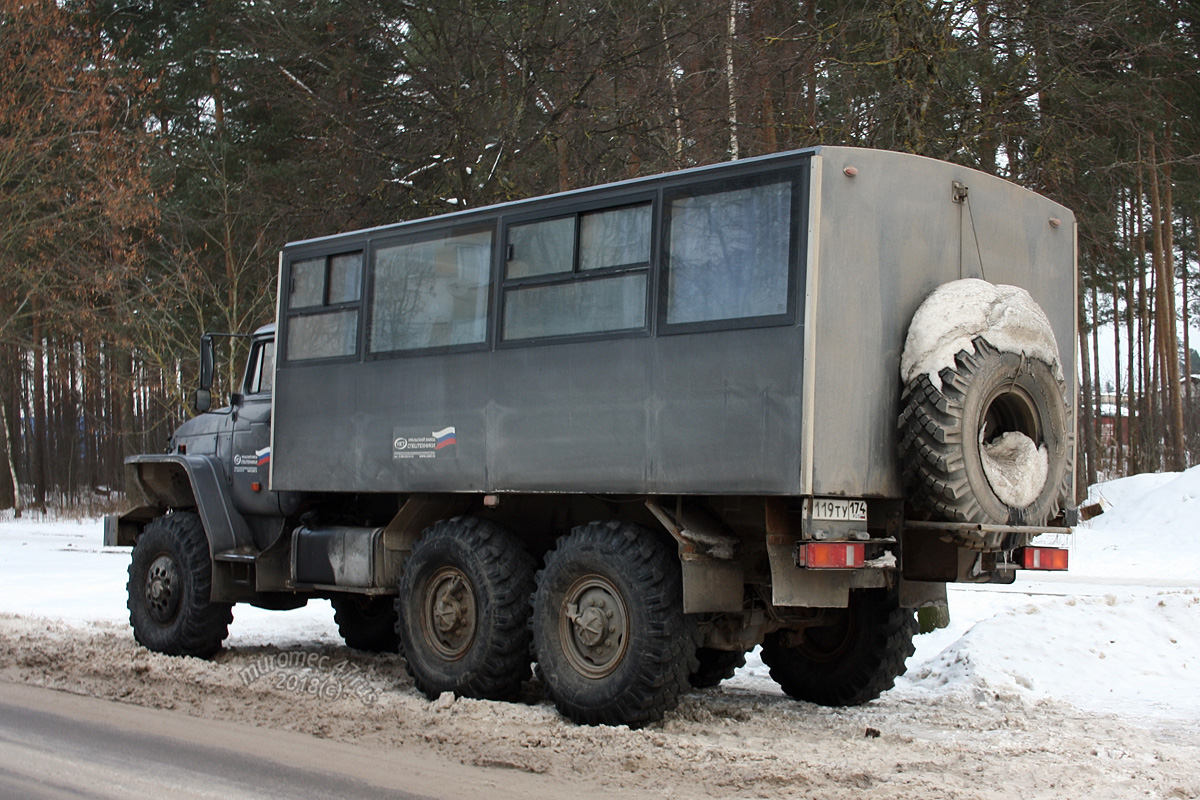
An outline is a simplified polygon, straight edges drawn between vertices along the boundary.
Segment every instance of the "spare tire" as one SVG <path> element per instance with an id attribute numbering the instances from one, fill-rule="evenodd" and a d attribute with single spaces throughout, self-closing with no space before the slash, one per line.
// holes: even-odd
<path id="1" fill-rule="evenodd" d="M 912 504 L 940 520 L 1015 525 L 1043 525 L 1057 514 L 1067 496 L 1073 442 L 1065 386 L 1048 363 L 1016 353 L 998 351 L 982 336 L 972 340 L 973 350 L 959 350 L 953 366 L 940 370 L 940 389 L 927 373 L 916 376 L 904 389 L 900 419 L 900 453 Z M 1029 464 L 1015 463 L 1015 471 L 1026 484 L 1015 492 L 1000 483 L 989 453 L 1011 441 L 1021 443 L 1027 438 L 1032 444 L 1028 448 L 1035 456 Z M 1026 467 L 1040 469 L 1044 458 L 1045 474 L 1029 476 Z"/>

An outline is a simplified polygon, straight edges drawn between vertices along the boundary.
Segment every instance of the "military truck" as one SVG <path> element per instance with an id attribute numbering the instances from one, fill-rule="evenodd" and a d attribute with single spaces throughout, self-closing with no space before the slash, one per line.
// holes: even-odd
<path id="1" fill-rule="evenodd" d="M 996 177 L 922 157 L 864 149 L 820 147 L 648 177 L 289 244 L 280 253 L 277 320 L 251 334 L 245 378 L 226 406 L 212 410 L 214 336 L 201 338 L 197 415 L 173 433 L 166 452 L 127 459 L 138 505 L 106 522 L 106 544 L 133 546 L 128 585 L 130 616 L 136 641 L 158 652 L 208 657 L 222 646 L 236 603 L 283 610 L 328 597 L 341 633 L 352 648 L 401 651 L 420 692 L 506 700 L 536 673 L 560 712 L 579 723 L 643 725 L 662 718 L 688 689 L 719 684 L 756 645 L 773 678 L 794 698 L 829 705 L 863 704 L 891 686 L 911 653 L 918 607 L 945 607 L 947 582 L 1011 582 L 1019 569 L 1066 569 L 1066 549 L 1035 545 L 1036 535 L 1070 533 L 1074 466 L 1076 233 L 1070 210 Z"/>

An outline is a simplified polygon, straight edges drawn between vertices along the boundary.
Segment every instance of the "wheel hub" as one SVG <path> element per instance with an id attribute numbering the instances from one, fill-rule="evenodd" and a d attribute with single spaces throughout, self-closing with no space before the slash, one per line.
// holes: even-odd
<path id="1" fill-rule="evenodd" d="M 179 584 L 178 568 L 173 558 L 166 554 L 161 554 L 153 561 L 148 569 L 145 588 L 145 601 L 151 617 L 157 622 L 163 624 L 170 622 L 176 615 L 179 605 L 181 588 Z"/>
<path id="2" fill-rule="evenodd" d="M 467 651 L 474 637 L 477 617 L 474 594 L 466 575 L 454 567 L 444 567 L 433 574 L 426 586 L 424 608 L 422 619 L 426 639 L 436 652 L 448 660 L 458 659 Z"/>
<path id="3" fill-rule="evenodd" d="M 570 663 L 581 675 L 596 679 L 604 677 L 615 671 L 622 661 L 627 650 L 629 621 L 625 604 L 617 587 L 604 576 L 590 575 L 578 579 L 566 593 L 560 628 L 565 652 Z"/>

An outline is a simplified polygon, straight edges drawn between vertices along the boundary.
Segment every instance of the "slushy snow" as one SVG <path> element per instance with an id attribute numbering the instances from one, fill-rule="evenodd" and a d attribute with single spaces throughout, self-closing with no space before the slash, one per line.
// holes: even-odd
<path id="1" fill-rule="evenodd" d="M 1026 290 L 1012 285 L 995 285 L 980 279 L 964 279 L 943 284 L 931 293 L 918 309 L 910 325 L 901 360 L 901 375 L 905 386 L 922 374 L 928 374 L 935 387 L 941 388 L 940 370 L 955 366 L 955 357 L 960 350 L 973 351 L 973 338 L 982 336 L 999 351 L 1022 354 L 1050 365 L 1061 380 L 1062 375 L 1057 343 L 1048 318 Z"/>
<path id="2" fill-rule="evenodd" d="M 1070 541 L 1071 570 L 1067 574 L 1022 572 L 1014 586 L 950 584 L 951 626 L 916 638 L 917 651 L 888 697 L 920 704 L 938 697 L 965 697 L 974 704 L 1039 702 L 1048 697 L 1093 712 L 1117 714 L 1134 721 L 1158 718 L 1193 726 L 1200 715 L 1200 537 L 1200 466 L 1183 473 L 1128 478 L 1093 487 L 1093 496 L 1106 498 L 1107 512 L 1079 528 Z M 53 618 L 82 626 L 97 621 L 124 623 L 128 619 L 125 591 L 130 548 L 103 548 L 100 521 L 51 521 L 35 518 L 14 521 L 0 514 L 0 613 Z M 311 601 L 306 608 L 281 613 L 236 605 L 228 645 L 240 648 L 272 645 L 282 648 L 340 643 L 328 601 Z M 778 696 L 780 691 L 755 651 L 727 686 L 732 691 Z M 1067 546 L 1062 535 L 1048 544 Z"/>

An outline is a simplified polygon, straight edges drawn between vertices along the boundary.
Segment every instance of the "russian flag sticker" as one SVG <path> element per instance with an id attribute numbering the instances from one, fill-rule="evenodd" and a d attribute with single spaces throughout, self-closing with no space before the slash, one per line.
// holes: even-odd
<path id="1" fill-rule="evenodd" d="M 270 459 L 270 448 L 269 447 L 254 451 L 257 458 L 257 465 L 261 467 L 269 463 Z"/>
<path id="2" fill-rule="evenodd" d="M 456 445 L 456 434 L 455 427 L 451 426 L 438 431 L 433 431 L 432 436 L 436 439 L 435 450 L 439 450 L 451 445 Z"/>

